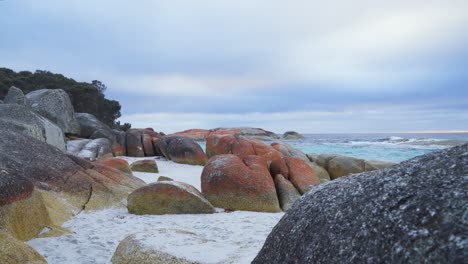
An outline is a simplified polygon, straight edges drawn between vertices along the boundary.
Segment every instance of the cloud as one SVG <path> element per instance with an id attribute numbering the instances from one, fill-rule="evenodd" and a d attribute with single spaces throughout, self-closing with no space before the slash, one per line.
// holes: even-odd
<path id="1" fill-rule="evenodd" d="M 367 0 L 345 1 L 300 1 L 286 2 L 261 0 L 217 1 L 213 0 L 187 1 L 179 0 L 103 1 L 83 0 L 77 1 L 21 0 L 0 2 L 0 35 L 4 36 L 5 41 L 0 42 L 0 56 L 2 65 L 17 70 L 47 69 L 82 81 L 101 80 L 109 87 L 107 96 L 120 100 L 127 122 L 131 116 L 138 122 L 140 114 L 160 112 L 171 116 L 166 119 L 156 116 L 158 120 L 169 123 L 171 118 L 185 120 L 173 126 L 186 125 L 185 129 L 197 125 L 214 126 L 244 121 L 251 124 L 267 119 L 267 113 L 278 119 L 281 112 L 288 116 L 298 113 L 334 113 L 329 115 L 320 114 L 322 126 L 329 125 L 331 130 L 342 130 L 337 125 L 347 111 L 355 110 L 364 113 L 375 110 L 382 116 L 390 116 L 382 111 L 383 106 L 394 105 L 397 109 L 404 108 L 423 115 L 430 109 L 451 109 L 451 113 L 464 113 L 463 102 L 468 99 L 467 87 L 468 35 L 465 26 L 468 22 L 468 2 L 460 0 L 449 1 L 435 0 L 393 1 Z M 306 118 L 298 119 L 292 117 L 282 123 L 310 129 Z M 442 122 L 433 122 L 434 130 L 438 126 L 453 126 Z M 410 127 L 418 125 L 401 119 L 400 123 Z M 206 121 L 207 114 L 222 121 Z M 183 114 L 199 113 L 186 119 Z M 262 118 L 254 119 L 252 113 L 258 113 Z M 229 118 L 232 113 L 241 120 Z M 375 128 L 362 125 L 362 130 Z"/>

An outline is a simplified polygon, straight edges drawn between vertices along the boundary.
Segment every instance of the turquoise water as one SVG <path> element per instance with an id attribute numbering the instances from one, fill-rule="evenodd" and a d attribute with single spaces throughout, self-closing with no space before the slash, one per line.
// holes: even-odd
<path id="1" fill-rule="evenodd" d="M 305 153 L 333 153 L 373 160 L 381 160 L 399 162 L 421 155 L 468 142 L 468 133 L 432 134 L 413 134 L 306 134 L 304 140 L 292 140 L 284 141 L 299 149 Z M 203 149 L 205 149 L 205 142 L 199 142 Z M 264 142 L 268 145 L 272 142 Z"/>

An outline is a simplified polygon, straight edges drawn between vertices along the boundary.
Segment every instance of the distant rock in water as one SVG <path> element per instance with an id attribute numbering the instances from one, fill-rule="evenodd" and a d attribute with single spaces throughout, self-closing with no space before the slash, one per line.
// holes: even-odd
<path id="1" fill-rule="evenodd" d="M 298 133 L 299 132 L 292 131 L 288 131 L 283 134 L 283 139 L 290 140 L 295 140 L 304 139 L 304 136 Z"/>
<path id="2" fill-rule="evenodd" d="M 468 244 L 468 233 L 466 215 L 468 204 L 468 144 L 421 156 L 388 168 L 344 177 L 315 187 L 290 209 L 268 237 L 262 249 L 252 263 L 418 263 L 422 262 L 433 263 L 465 263 Z"/>
<path id="3" fill-rule="evenodd" d="M 217 128 L 208 130 L 202 129 L 192 129 L 179 132 L 172 134 L 173 135 L 189 137 L 199 141 L 205 141 L 208 137 L 218 135 L 224 135 L 243 136 L 243 137 L 267 141 L 280 138 L 274 133 L 260 128 L 242 127 L 237 128 Z"/>

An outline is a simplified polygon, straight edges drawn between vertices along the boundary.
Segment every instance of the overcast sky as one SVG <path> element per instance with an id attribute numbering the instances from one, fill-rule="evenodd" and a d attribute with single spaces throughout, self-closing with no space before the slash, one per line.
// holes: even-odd
<path id="1" fill-rule="evenodd" d="M 468 0 L 406 0 L 382 1 L 376 0 L 308 1 L 200 0 L 140 0 L 136 1 L 120 0 L 0 0 L 0 66 L 20 70 L 49 70 L 82 81 L 100 80 L 108 86 L 107 97 L 120 101 L 122 108 L 122 121 L 132 123 L 134 127 L 153 127 L 159 131 L 172 132 L 186 129 L 243 126 L 262 127 L 279 133 L 289 130 L 314 133 L 431 131 L 438 130 L 468 130 Z"/>

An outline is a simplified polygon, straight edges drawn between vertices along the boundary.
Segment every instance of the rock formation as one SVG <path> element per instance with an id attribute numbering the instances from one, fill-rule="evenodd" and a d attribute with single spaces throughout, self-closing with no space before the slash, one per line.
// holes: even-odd
<path id="1" fill-rule="evenodd" d="M 288 211 L 269 236 L 260 252 L 252 263 L 360 263 L 364 262 L 381 263 L 411 263 L 424 261 L 430 263 L 465 263 L 468 233 L 466 227 L 466 212 L 468 197 L 468 144 L 421 156 L 385 169 L 348 176 L 318 186 L 308 193 Z"/>

